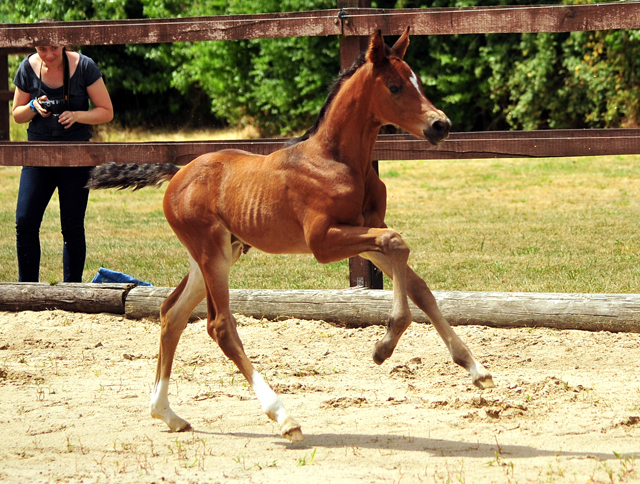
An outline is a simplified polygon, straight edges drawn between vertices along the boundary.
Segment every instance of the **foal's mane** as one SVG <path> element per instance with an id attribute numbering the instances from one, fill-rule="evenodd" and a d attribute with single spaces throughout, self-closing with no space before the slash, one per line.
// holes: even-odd
<path id="1" fill-rule="evenodd" d="M 287 146 L 292 146 L 308 139 L 317 132 L 325 117 L 329 107 L 336 96 L 346 81 L 352 77 L 358 69 L 366 63 L 365 53 L 361 53 L 349 68 L 343 71 L 333 83 L 329 91 L 328 97 L 323 105 L 315 122 L 301 137 L 293 138 L 287 142 Z"/>

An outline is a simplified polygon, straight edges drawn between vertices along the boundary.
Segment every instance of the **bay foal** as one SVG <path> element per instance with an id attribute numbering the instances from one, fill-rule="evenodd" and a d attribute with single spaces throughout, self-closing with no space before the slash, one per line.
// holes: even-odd
<path id="1" fill-rule="evenodd" d="M 448 348 L 454 361 L 469 371 L 476 386 L 482 388 L 493 387 L 492 376 L 475 358 L 443 317 L 427 284 L 408 267 L 409 249 L 398 233 L 385 226 L 386 188 L 372 167 L 372 155 L 379 128 L 385 124 L 394 124 L 436 145 L 448 137 L 450 120 L 426 99 L 417 76 L 403 60 L 409 41 L 408 28 L 392 48 L 386 46 L 380 33 L 373 34 L 367 53 L 336 82 L 315 125 L 292 145 L 264 157 L 237 150 L 226 150 L 200 156 L 182 169 L 171 165 L 106 165 L 95 170 L 90 186 L 94 188 L 144 186 L 170 180 L 164 199 L 163 207 L 167 220 L 190 255 L 190 271 L 161 307 L 161 338 L 155 385 L 150 402 L 150 415 L 163 420 L 173 432 L 189 429 L 191 425 L 172 411 L 168 398 L 169 379 L 176 347 L 193 309 L 206 297 L 208 312 L 207 331 L 250 383 L 267 415 L 279 424 L 283 435 L 291 441 L 303 440 L 300 425 L 288 414 L 279 398 L 254 368 L 245 353 L 229 308 L 228 276 L 232 266 L 250 246 L 269 253 L 312 253 L 319 262 L 328 263 L 359 255 L 371 261 L 395 281 L 393 303 L 385 336 L 374 345 L 373 358 L 378 365 L 390 357 L 411 319 L 407 296 L 426 313 Z"/>

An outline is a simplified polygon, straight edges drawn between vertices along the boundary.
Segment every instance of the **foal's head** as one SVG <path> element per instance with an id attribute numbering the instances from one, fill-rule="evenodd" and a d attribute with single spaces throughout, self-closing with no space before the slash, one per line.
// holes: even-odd
<path id="1" fill-rule="evenodd" d="M 451 127 L 451 123 L 447 116 L 433 105 L 426 97 L 423 92 L 420 80 L 403 59 L 409 43 L 409 26 L 391 49 L 385 45 L 381 33 L 378 32 L 372 36 L 366 58 L 367 62 L 371 64 L 372 74 L 375 80 L 375 85 L 372 98 L 374 114 L 383 124 L 394 124 L 421 138 L 425 138 L 432 144 L 438 144 L 447 138 Z"/>

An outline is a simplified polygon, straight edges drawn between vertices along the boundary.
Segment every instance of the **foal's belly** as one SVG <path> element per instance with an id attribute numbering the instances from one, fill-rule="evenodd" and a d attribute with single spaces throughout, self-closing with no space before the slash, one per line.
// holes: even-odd
<path id="1" fill-rule="evenodd" d="M 304 235 L 299 225 L 293 222 L 276 221 L 256 227 L 229 226 L 231 232 L 246 244 L 254 248 L 267 253 L 278 254 L 302 254 L 311 252 L 305 240 Z"/>

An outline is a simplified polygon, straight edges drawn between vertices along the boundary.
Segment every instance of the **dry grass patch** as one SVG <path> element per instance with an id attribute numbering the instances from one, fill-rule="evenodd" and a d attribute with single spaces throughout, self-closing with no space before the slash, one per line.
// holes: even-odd
<path id="1" fill-rule="evenodd" d="M 123 129 L 115 125 L 108 124 L 94 127 L 94 140 L 104 142 L 143 142 L 172 141 L 190 141 L 213 140 L 234 140 L 258 138 L 259 134 L 258 130 L 252 126 L 248 126 L 242 129 L 190 129 L 188 128 L 171 131 L 165 129 L 153 131 L 138 129 Z"/>

